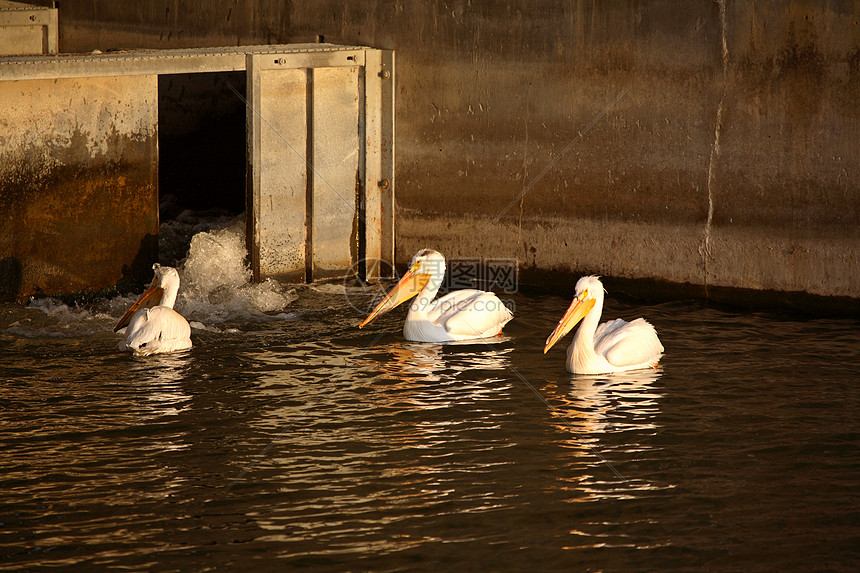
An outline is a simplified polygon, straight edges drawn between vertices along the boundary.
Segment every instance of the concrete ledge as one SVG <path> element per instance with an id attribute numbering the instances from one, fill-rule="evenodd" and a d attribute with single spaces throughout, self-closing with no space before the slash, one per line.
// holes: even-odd
<path id="1" fill-rule="evenodd" d="M 318 44 L 303 44 L 299 45 L 274 45 L 254 46 L 159 50 L 137 50 L 126 52 L 119 52 L 79 54 L 65 54 L 53 56 L 29 56 L 7 57 L 0 60 L 0 80 L 45 79 L 79 77 L 150 75 L 171 73 L 172 74 L 246 70 L 246 54 L 287 55 L 297 56 L 282 64 L 288 67 L 298 68 L 337 65 L 345 61 L 351 56 L 364 58 L 364 48 Z M 356 65 L 351 60 L 348 65 Z"/>
<path id="2" fill-rule="evenodd" d="M 709 298 L 716 289 L 731 289 L 792 292 L 825 297 L 841 297 L 860 300 L 860 267 L 854 258 L 860 250 L 860 237 L 803 235 L 789 230 L 784 233 L 768 234 L 752 228 L 712 227 L 709 232 L 705 224 L 649 224 L 603 220 L 548 218 L 513 221 L 507 218 L 494 223 L 490 218 L 428 215 L 400 210 L 398 216 L 396 260 L 401 263 L 423 248 L 435 248 L 448 257 L 472 258 L 485 256 L 517 258 L 523 268 L 556 271 L 566 274 L 597 274 L 618 278 L 657 280 L 680 285 L 698 285 L 693 290 Z"/>

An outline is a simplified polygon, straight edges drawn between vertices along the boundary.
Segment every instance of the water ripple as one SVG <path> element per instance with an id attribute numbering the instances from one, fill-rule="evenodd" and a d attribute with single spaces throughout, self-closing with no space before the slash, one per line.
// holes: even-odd
<path id="1" fill-rule="evenodd" d="M 195 347 L 188 353 L 142 360 L 116 353 L 110 329 L 121 304 L 93 309 L 0 307 L 0 408 L 3 414 L 0 570 L 55 567 L 155 569 L 276 568 L 427 570 L 441 567 L 502 570 L 817 570 L 852 570 L 857 563 L 857 489 L 860 388 L 855 380 L 860 330 L 856 321 L 731 312 L 684 301 L 647 306 L 607 299 L 607 316 L 647 316 L 656 326 L 667 351 L 659 369 L 611 376 L 572 376 L 564 371 L 563 352 L 542 355 L 543 341 L 568 301 L 555 297 L 517 298 L 518 317 L 498 344 L 434 345 L 403 341 L 401 313 L 383 317 L 370 333 L 354 328 L 360 318 L 340 288 L 299 289 L 287 313 L 233 316 L 194 330 Z"/>

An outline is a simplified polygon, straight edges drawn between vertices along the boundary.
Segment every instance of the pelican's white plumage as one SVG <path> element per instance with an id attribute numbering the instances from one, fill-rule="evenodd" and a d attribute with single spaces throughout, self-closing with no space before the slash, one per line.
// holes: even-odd
<path id="1" fill-rule="evenodd" d="M 404 336 L 407 340 L 421 342 L 444 342 L 495 337 L 500 334 L 504 325 L 513 318 L 512 313 L 494 293 L 473 289 L 458 290 L 434 300 L 442 284 L 445 273 L 445 260 L 441 254 L 431 249 L 425 249 L 418 252 L 412 260 L 409 270 L 363 322 L 358 327 L 362 328 L 380 315 L 391 310 L 403 302 L 417 295 L 416 300 L 411 304 L 404 326 Z"/>
<path id="2" fill-rule="evenodd" d="M 546 342 L 544 354 L 582 319 L 582 324 L 575 334 L 567 353 L 567 371 L 578 374 L 600 374 L 655 367 L 664 351 L 653 326 L 640 317 L 630 322 L 618 319 L 598 324 L 602 311 L 605 290 L 597 276 L 585 276 L 576 283 L 576 294 L 572 303 Z"/>
<path id="3" fill-rule="evenodd" d="M 178 292 L 180 281 L 178 273 L 173 267 L 164 267 L 156 263 L 153 267 L 155 274 L 153 281 L 141 297 L 120 320 L 114 329 L 115 332 L 128 325 L 124 337 L 119 346 L 120 350 L 133 352 L 137 357 L 178 351 L 192 348 L 189 322 L 173 309 Z"/>

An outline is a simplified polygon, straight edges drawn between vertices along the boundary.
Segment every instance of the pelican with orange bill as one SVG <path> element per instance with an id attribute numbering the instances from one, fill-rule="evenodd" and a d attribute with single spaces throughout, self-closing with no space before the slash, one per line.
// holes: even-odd
<path id="1" fill-rule="evenodd" d="M 513 314 L 494 293 L 473 289 L 458 290 L 435 299 L 445 277 L 445 259 L 439 252 L 429 249 L 422 249 L 412 259 L 409 269 L 395 286 L 382 300 L 358 327 L 363 328 L 377 318 L 412 298 L 417 297 L 411 304 L 403 328 L 404 337 L 408 340 L 422 342 L 445 342 L 461 340 L 494 338 L 500 334 L 504 325 L 513 318 Z"/>
<path id="2" fill-rule="evenodd" d="M 127 326 L 123 339 L 118 346 L 120 350 L 133 352 L 134 356 L 144 356 L 174 352 L 191 348 L 190 326 L 187 320 L 173 309 L 177 297 L 180 281 L 178 272 L 173 267 L 160 266 L 157 262 L 153 267 L 155 275 L 152 282 L 140 298 L 130 308 L 115 326 L 114 333 Z"/>
<path id="3" fill-rule="evenodd" d="M 653 326 L 640 317 L 630 322 L 618 319 L 598 324 L 602 312 L 605 289 L 597 276 L 587 276 L 579 279 L 573 301 L 546 342 L 543 352 L 547 353 L 554 344 L 582 321 L 567 352 L 567 371 L 577 374 L 600 374 L 655 367 L 663 354 L 664 349 Z"/>

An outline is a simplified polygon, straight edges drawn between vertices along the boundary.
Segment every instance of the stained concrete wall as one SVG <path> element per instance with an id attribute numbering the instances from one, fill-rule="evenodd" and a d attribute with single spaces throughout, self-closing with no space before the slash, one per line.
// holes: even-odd
<path id="1" fill-rule="evenodd" d="M 40 6 L 27 3 L 0 0 L 0 56 L 11 55 L 56 54 L 58 50 L 58 31 L 57 10 L 50 6 Z"/>
<path id="2" fill-rule="evenodd" d="M 421 247 L 434 247 L 451 256 L 517 257 L 524 268 L 654 279 L 686 286 L 707 295 L 722 287 L 860 298 L 860 148 L 860 5 L 853 1 L 767 1 L 657 0 L 605 2 L 558 0 L 483 1 L 259 1 L 240 5 L 228 0 L 214 0 L 203 7 L 180 0 L 160 0 L 128 6 L 105 0 L 60 5 L 60 50 L 78 50 L 311 41 L 322 34 L 327 42 L 366 45 L 397 50 L 397 260 L 402 263 Z"/>
<path id="3" fill-rule="evenodd" d="M 156 76 L 139 76 L 0 81 L 0 206 L 0 301 L 42 292 L 56 294 L 111 287 L 123 279 L 134 281 L 152 274 L 148 266 L 156 258 L 158 225 Z"/>
<path id="4" fill-rule="evenodd" d="M 57 295 L 108 288 L 125 278 L 122 290 L 150 276 L 159 225 L 159 182 L 174 197 L 167 212 L 187 206 L 211 209 L 222 205 L 224 188 L 247 210 L 250 260 L 256 279 L 299 271 L 302 277 L 344 276 L 366 254 L 371 260 L 394 258 L 390 231 L 393 197 L 378 186 L 379 181 L 393 181 L 390 133 L 383 119 L 393 117 L 393 54 L 377 50 L 321 44 L 151 51 L 135 50 L 124 53 L 0 58 L 0 205 L 5 215 L 0 242 L 0 300 L 23 299 L 35 294 Z M 264 267 L 263 250 L 284 256 L 271 237 L 284 231 L 292 235 L 287 242 L 303 254 L 298 270 Z M 221 146 L 232 148 L 233 169 L 211 168 L 211 161 L 220 161 Z M 268 90 L 278 78 L 298 76 L 289 90 Z M 300 214 L 295 220 L 295 204 L 282 201 L 284 189 L 296 189 Z M 161 141 L 171 169 L 158 179 Z M 283 136 L 298 127 L 301 134 L 291 144 Z M 234 84 L 247 84 L 249 106 Z M 197 154 L 179 148 L 184 143 L 197 147 Z M 362 226 L 356 214 L 361 210 L 368 214 Z M 163 124 L 168 135 L 162 140 L 158 132 Z M 244 120 L 235 125 L 236 111 Z"/>

